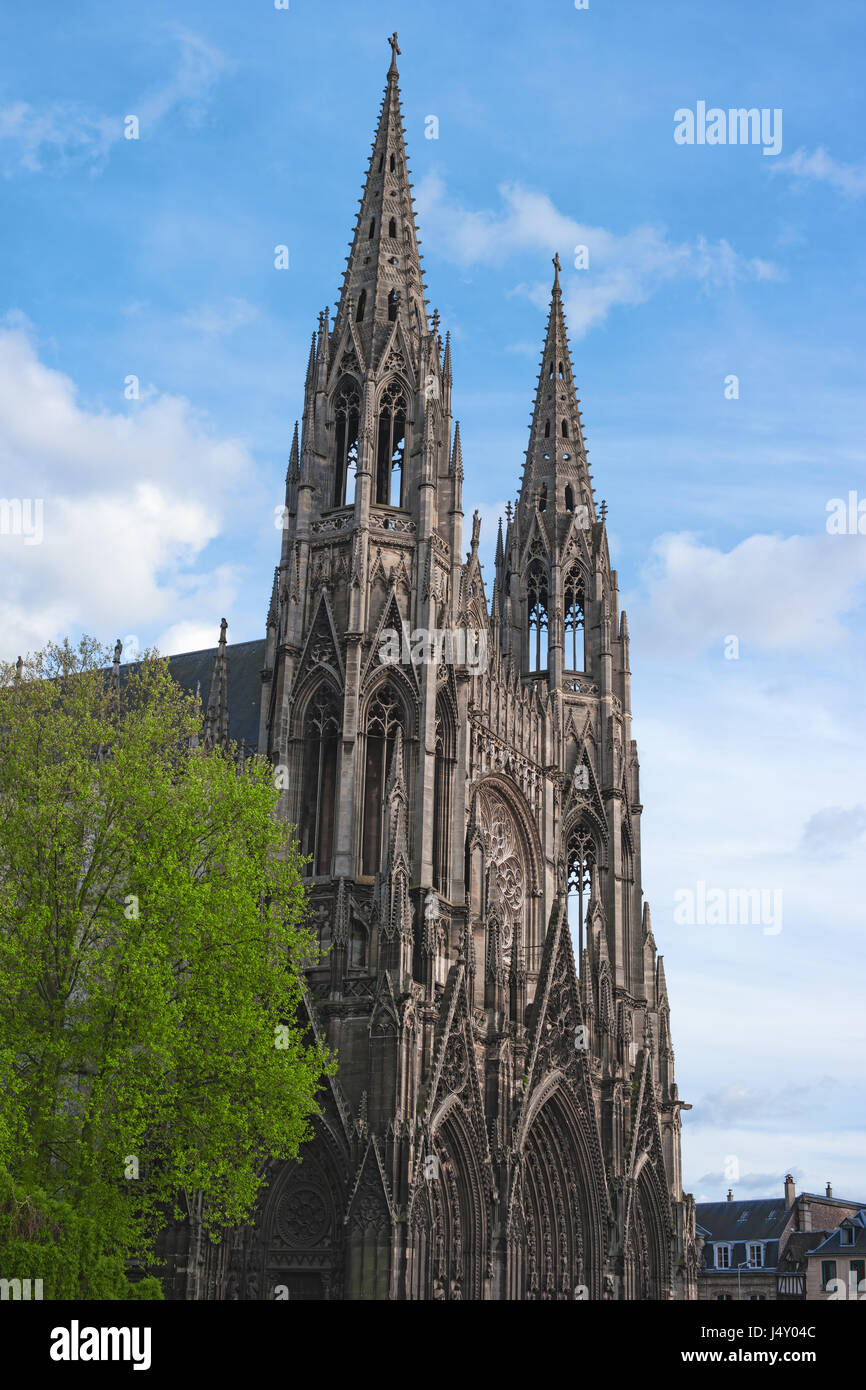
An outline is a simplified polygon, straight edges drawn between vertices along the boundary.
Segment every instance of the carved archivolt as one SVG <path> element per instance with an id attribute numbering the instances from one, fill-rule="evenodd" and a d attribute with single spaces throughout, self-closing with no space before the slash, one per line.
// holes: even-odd
<path id="1" fill-rule="evenodd" d="M 512 811 L 503 797 L 492 785 L 486 784 L 478 789 L 475 805 L 475 824 L 484 850 L 487 918 L 497 922 L 505 963 L 509 963 L 514 937 L 520 937 L 524 928 L 527 887 L 527 869 L 525 848 Z"/>

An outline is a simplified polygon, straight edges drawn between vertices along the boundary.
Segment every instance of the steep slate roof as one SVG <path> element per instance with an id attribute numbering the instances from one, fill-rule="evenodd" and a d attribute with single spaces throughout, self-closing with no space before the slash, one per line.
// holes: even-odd
<path id="1" fill-rule="evenodd" d="M 245 740 L 248 751 L 255 751 L 258 742 L 261 693 L 261 672 L 265 659 L 265 639 L 227 645 L 227 695 L 229 719 L 229 738 L 238 743 Z M 202 701 L 206 705 L 214 667 L 214 647 L 200 651 L 178 654 L 169 658 L 169 669 L 172 677 L 183 687 L 194 694 L 198 683 Z"/>
<path id="2" fill-rule="evenodd" d="M 791 1215 L 791 1209 L 786 1207 L 784 1196 L 778 1198 L 737 1201 L 726 1201 L 696 1204 L 696 1220 L 708 1234 L 710 1241 L 717 1242 L 769 1241 L 780 1238 Z"/>
<path id="3" fill-rule="evenodd" d="M 805 1269 L 806 1258 L 816 1242 L 831 1234 L 829 1231 L 795 1231 L 790 1234 L 785 1244 L 784 1251 L 779 1260 L 778 1268 L 780 1272 L 797 1271 Z"/>
<path id="4" fill-rule="evenodd" d="M 228 733 L 229 739 L 239 744 L 244 740 L 248 752 L 257 751 L 261 694 L 261 672 L 265 659 L 265 639 L 251 641 L 227 645 L 227 696 L 229 723 Z M 202 650 L 170 656 L 168 660 L 170 674 L 179 685 L 194 695 L 198 686 L 203 711 L 206 711 L 214 670 L 216 646 Z M 138 663 L 127 663 L 120 668 L 122 678 L 124 671 L 132 669 Z"/>
<path id="5" fill-rule="evenodd" d="M 866 1255 L 866 1207 L 853 1216 L 844 1220 L 839 1228 L 828 1235 L 825 1240 L 808 1251 L 808 1255 L 819 1255 L 826 1257 L 838 1255 L 845 1256 L 854 1253 L 858 1255 Z M 842 1244 L 841 1232 L 847 1228 L 854 1228 L 854 1244 Z"/>

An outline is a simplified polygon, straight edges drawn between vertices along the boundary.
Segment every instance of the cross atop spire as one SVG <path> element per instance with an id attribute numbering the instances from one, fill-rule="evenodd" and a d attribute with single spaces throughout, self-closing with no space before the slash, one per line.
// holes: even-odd
<path id="1" fill-rule="evenodd" d="M 388 73 L 389 77 L 398 75 L 396 61 L 397 56 L 401 56 L 401 50 L 398 44 L 398 36 L 396 30 L 388 39 L 392 52 L 391 64 Z"/>
<path id="2" fill-rule="evenodd" d="M 554 288 L 559 287 L 559 273 L 561 269 L 561 265 L 558 251 L 553 258 L 553 264 L 555 269 Z"/>

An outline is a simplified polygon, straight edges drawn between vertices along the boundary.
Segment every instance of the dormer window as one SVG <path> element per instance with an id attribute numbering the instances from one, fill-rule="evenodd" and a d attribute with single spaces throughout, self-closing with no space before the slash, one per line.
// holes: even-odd
<path id="1" fill-rule="evenodd" d="M 840 1229 L 840 1242 L 842 1246 L 853 1246 L 855 1242 L 855 1233 L 853 1227 L 843 1225 Z"/>

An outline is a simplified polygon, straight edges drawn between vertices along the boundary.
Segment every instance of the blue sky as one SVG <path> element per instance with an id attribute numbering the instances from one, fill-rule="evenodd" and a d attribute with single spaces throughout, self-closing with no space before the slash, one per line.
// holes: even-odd
<path id="1" fill-rule="evenodd" d="M 864 460 L 864 15 L 859 3 L 629 3 L 455 4 L 248 3 L 152 3 L 140 8 L 84 1 L 6 8 L 0 30 L 0 492 L 44 499 L 43 543 L 1 535 L 0 654 L 8 658 L 62 634 L 133 637 L 171 651 L 211 645 L 224 612 L 235 642 L 261 635 L 279 539 L 273 525 L 315 317 L 336 296 L 388 65 L 387 33 L 400 31 L 403 106 L 430 300 L 453 335 L 455 413 L 463 431 L 467 508 L 480 507 L 489 561 L 498 517 L 519 482 L 555 250 L 563 257 L 563 287 L 597 496 L 608 499 L 611 541 L 632 631 L 633 700 L 642 771 L 644 884 L 670 988 L 680 1093 L 696 1107 L 686 1118 L 685 1183 L 699 1197 L 775 1195 L 789 1168 L 802 1186 L 865 1199 L 863 874 L 866 808 L 862 685 L 866 535 L 827 535 L 827 502 L 866 492 Z M 674 112 L 697 105 L 781 109 L 783 149 L 675 144 Z M 696 886 L 783 891 L 783 930 L 769 935 L 759 926 L 678 926 L 675 893 Z M 274 270 L 274 245 L 289 245 L 291 269 Z M 575 245 L 589 246 L 589 269 L 573 269 Z M 139 116 L 140 139 L 122 138 L 127 115 Z M 140 379 L 140 399 L 124 398 L 129 375 Z M 728 375 L 739 377 L 739 398 L 724 398 Z M 439 139 L 425 139 L 427 116 L 438 117 Z M 724 657 L 727 637 L 738 637 L 739 658 Z"/>

